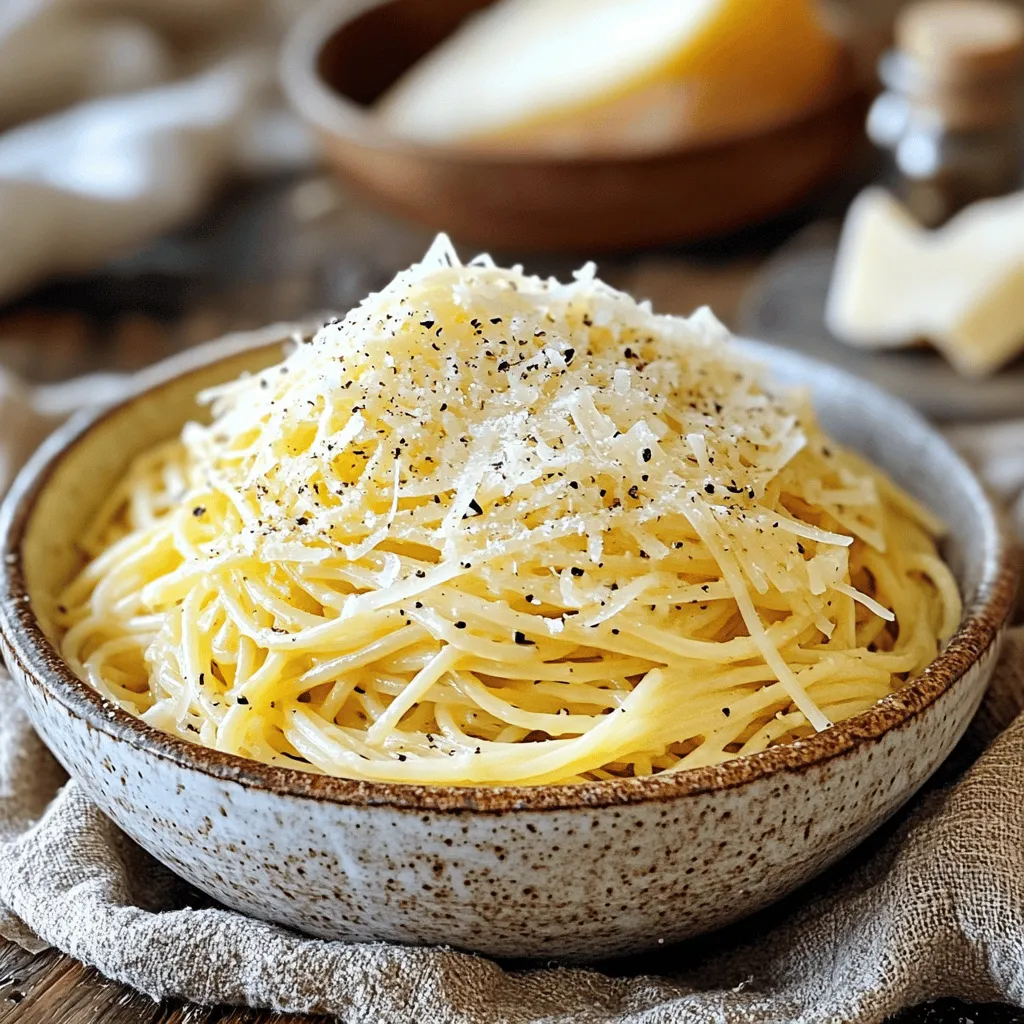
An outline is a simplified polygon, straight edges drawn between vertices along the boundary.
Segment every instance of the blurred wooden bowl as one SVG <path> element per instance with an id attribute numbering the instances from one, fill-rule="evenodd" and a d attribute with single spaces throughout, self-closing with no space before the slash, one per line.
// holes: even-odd
<path id="1" fill-rule="evenodd" d="M 371 105 L 407 69 L 488 0 L 324 0 L 300 18 L 286 42 L 282 58 L 282 82 L 291 103 L 321 138 L 328 158 L 340 175 L 366 197 L 392 212 L 493 249 L 604 251 L 671 242 L 691 241 L 743 227 L 791 207 L 836 174 L 863 142 L 864 85 L 851 54 L 840 60 L 833 83 L 806 109 L 762 132 L 651 151 L 577 156 L 425 145 L 388 133 L 372 115 Z"/>

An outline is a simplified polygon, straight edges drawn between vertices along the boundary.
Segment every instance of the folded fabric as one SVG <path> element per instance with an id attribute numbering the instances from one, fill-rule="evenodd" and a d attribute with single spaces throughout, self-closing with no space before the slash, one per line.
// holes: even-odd
<path id="1" fill-rule="evenodd" d="M 223 909 L 183 883 L 122 834 L 65 775 L 33 731 L 7 673 L 0 673 L 0 934 L 35 950 L 53 944 L 117 980 L 154 996 L 336 1014 L 344 1022 L 460 1024 L 683 1024 L 709 1021 L 875 1024 L 907 1005 L 942 996 L 1024 1003 L 1024 721 L 1024 627 L 1012 630 L 992 687 L 964 742 L 912 807 L 819 881 L 786 901 L 713 937 L 590 968 L 510 965 L 447 949 L 323 942 Z M 33 390 L 0 377 L 0 465 L 8 474 L 45 430 L 80 401 L 108 400 L 131 385 L 131 379 L 110 377 Z"/>
<path id="2" fill-rule="evenodd" d="M 173 5 L 150 0 L 13 0 L 0 10 L 0 127 L 9 127 L 0 136 L 0 235 L 5 239 L 5 258 L 0 268 L 0 302 L 49 275 L 92 268 L 189 218 L 201 208 L 216 185 L 230 175 L 258 173 L 309 163 L 315 152 L 309 135 L 282 106 L 276 86 L 276 43 L 283 24 L 270 0 L 177 0 Z M 39 115 L 41 119 L 10 128 L 27 117 Z"/>
<path id="3" fill-rule="evenodd" d="M 448 949 L 320 942 L 209 904 L 120 833 L 60 771 L 18 708 L 10 679 L 0 678 L 0 700 L 8 710 L 0 729 L 0 933 L 33 949 L 54 945 L 149 995 L 331 1014 L 354 1024 L 492 1024 L 683 1024 L 709 1021 L 875 1024 L 907 1005 L 942 996 L 1024 1003 L 1024 805 L 1018 781 L 1024 768 L 1024 718 L 1013 723 L 956 785 L 931 791 L 881 845 L 872 842 L 798 897 L 716 937 L 592 969 L 551 966 L 518 969 Z M 964 750 L 983 744 L 1019 708 L 1024 685 L 1024 630 L 1013 635 L 992 692 Z"/>

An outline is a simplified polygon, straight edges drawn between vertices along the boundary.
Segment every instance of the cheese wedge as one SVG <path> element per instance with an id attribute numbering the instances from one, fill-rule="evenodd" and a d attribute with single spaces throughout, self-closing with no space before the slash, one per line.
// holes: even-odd
<path id="1" fill-rule="evenodd" d="M 991 373 L 1024 350 L 1024 192 L 971 205 L 937 230 L 923 229 L 897 201 L 881 189 L 869 189 L 852 204 L 844 225 L 826 309 L 826 322 L 831 332 L 843 341 L 866 348 L 899 348 L 927 339 L 965 376 L 981 376 Z"/>
<path id="2" fill-rule="evenodd" d="M 898 348 L 912 343 L 921 336 L 921 310 L 930 308 L 934 290 L 933 285 L 921 271 L 923 236 L 920 226 L 889 193 L 881 189 L 868 189 L 860 194 L 849 207 L 840 241 L 826 311 L 826 322 L 831 332 L 843 341 L 865 348 Z"/>
<path id="3" fill-rule="evenodd" d="M 502 0 L 476 15 L 402 77 L 378 103 L 378 114 L 388 130 L 425 142 L 444 144 L 472 141 L 514 143 L 580 141 L 596 128 L 608 142 L 622 135 L 647 141 L 728 132 L 728 128 L 781 119 L 806 105 L 827 85 L 835 71 L 840 46 L 820 22 L 813 0 Z"/>
<path id="4" fill-rule="evenodd" d="M 944 333 L 936 334 L 934 342 L 956 369 L 966 376 L 984 376 L 996 370 L 1024 350 L 1024 256 L 997 275 L 989 289 L 981 294 L 977 301 L 966 308 Z"/>

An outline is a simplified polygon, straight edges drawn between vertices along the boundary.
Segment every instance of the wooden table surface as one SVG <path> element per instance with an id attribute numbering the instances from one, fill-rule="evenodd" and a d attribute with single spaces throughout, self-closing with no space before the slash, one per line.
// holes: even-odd
<path id="1" fill-rule="evenodd" d="M 317 176 L 301 180 L 279 180 L 225 195 L 211 216 L 92 277 L 53 284 L 0 311 L 0 363 L 35 381 L 54 381 L 94 370 L 130 370 L 225 332 L 346 309 L 421 254 L 430 238 L 427 232 L 390 221 L 347 199 L 328 179 Z M 319 1019 L 268 1012 L 151 1001 L 54 950 L 35 955 L 0 940 L 0 1024 L 281 1024 Z M 660 312 L 690 313 L 697 305 L 710 304 L 724 321 L 734 325 L 742 297 L 764 259 L 798 228 L 840 207 L 842 194 L 837 194 L 755 231 L 705 245 L 604 260 L 600 270 L 609 282 L 651 300 Z M 1007 1006 L 972 1006 L 946 1001 L 902 1013 L 898 1024 L 1024 1024 L 1024 1013 Z M 581 261 L 572 257 L 527 258 L 530 271 L 566 273 Z M 494 254 L 502 260 L 517 254 Z"/>
<path id="2" fill-rule="evenodd" d="M 0 948 L 0 1024 L 319 1024 L 327 1024 L 327 1018 L 225 1007 L 203 1007 L 170 999 L 158 1004 L 146 996 L 105 979 L 97 972 L 54 950 L 35 956 L 10 943 L 1 943 Z M 1016 1008 L 994 1004 L 971 1006 L 955 1000 L 945 1000 L 909 1010 L 887 1024 L 1023 1024 L 1024 1013 Z"/>

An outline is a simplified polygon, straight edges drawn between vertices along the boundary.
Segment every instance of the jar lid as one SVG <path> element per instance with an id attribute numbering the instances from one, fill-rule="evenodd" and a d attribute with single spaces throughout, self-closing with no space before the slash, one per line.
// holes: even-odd
<path id="1" fill-rule="evenodd" d="M 948 82 L 1012 75 L 1024 65 L 1024 12 L 1012 5 L 998 0 L 920 0 L 905 7 L 897 19 L 895 30 L 897 46 L 927 77 Z"/>

